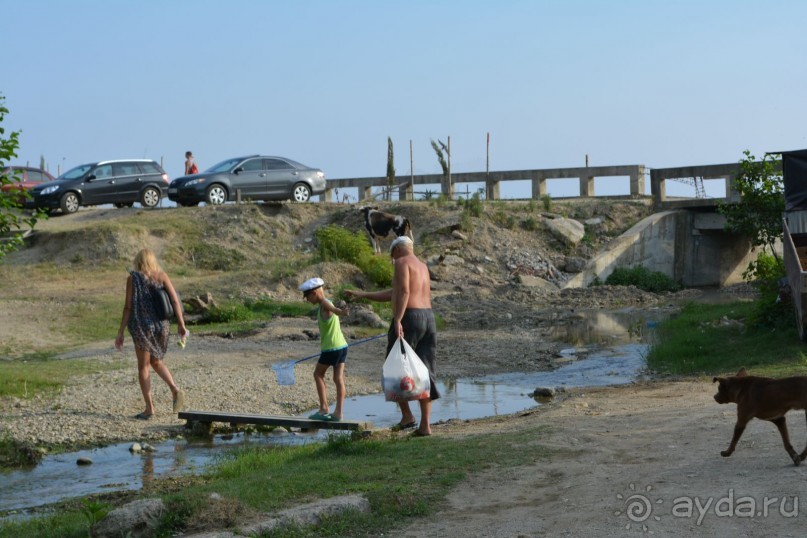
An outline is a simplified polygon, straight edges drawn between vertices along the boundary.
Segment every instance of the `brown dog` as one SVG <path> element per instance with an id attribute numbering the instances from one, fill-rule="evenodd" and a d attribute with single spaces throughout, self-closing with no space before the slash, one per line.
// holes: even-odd
<path id="1" fill-rule="evenodd" d="M 781 435 L 786 450 L 797 467 L 807 456 L 807 447 L 800 455 L 796 453 L 790 442 L 786 423 L 785 414 L 790 410 L 807 410 L 807 377 L 799 376 L 777 379 L 765 377 L 749 376 L 743 367 L 735 376 L 723 378 L 714 376 L 713 381 L 719 383 L 718 391 L 714 398 L 718 404 L 737 403 L 737 420 L 729 448 L 721 452 L 721 456 L 727 457 L 732 454 L 748 422 L 753 418 L 770 421 L 775 424 Z"/>

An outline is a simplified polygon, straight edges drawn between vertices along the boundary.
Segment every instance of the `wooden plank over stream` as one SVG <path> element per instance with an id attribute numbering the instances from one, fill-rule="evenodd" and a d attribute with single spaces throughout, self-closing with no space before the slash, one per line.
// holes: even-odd
<path id="1" fill-rule="evenodd" d="M 270 415 L 257 415 L 208 411 L 182 411 L 178 413 L 178 418 L 194 422 L 207 423 L 219 422 L 233 425 L 238 424 L 250 424 L 299 428 L 303 430 L 323 429 L 360 431 L 372 429 L 372 422 L 341 420 L 343 421 L 327 421 L 317 420 L 301 417 Z"/>

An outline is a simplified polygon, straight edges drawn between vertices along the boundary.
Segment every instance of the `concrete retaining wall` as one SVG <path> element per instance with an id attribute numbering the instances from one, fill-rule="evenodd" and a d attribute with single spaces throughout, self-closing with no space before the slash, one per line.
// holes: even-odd
<path id="1" fill-rule="evenodd" d="M 642 266 L 652 271 L 658 271 L 689 287 L 724 286 L 742 281 L 742 273 L 758 253 L 750 251 L 750 243 L 746 238 L 725 232 L 722 215 L 700 213 L 695 211 L 674 210 L 654 214 L 642 220 L 616 239 L 609 249 L 590 261 L 585 270 L 566 283 L 564 288 L 586 287 L 598 278 L 603 282 L 616 268 Z"/>

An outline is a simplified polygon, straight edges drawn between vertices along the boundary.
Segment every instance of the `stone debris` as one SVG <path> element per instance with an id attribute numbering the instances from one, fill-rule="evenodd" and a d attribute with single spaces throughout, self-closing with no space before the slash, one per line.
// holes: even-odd
<path id="1" fill-rule="evenodd" d="M 134 538 L 148 538 L 154 535 L 155 530 L 165 509 L 165 505 L 161 499 L 144 499 L 131 502 L 111 511 L 100 521 L 92 526 L 91 533 L 92 538 L 115 538 L 123 536 Z"/>

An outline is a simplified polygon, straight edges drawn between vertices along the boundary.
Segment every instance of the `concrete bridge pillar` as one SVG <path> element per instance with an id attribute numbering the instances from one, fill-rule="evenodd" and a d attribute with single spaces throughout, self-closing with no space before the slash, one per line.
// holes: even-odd
<path id="1" fill-rule="evenodd" d="M 372 199 L 372 185 L 368 185 L 360 188 L 361 200 L 368 200 Z"/>
<path id="2" fill-rule="evenodd" d="M 411 201 L 414 199 L 413 186 L 412 182 L 407 182 L 399 188 L 399 200 L 406 201 Z"/>
<path id="3" fill-rule="evenodd" d="M 486 181 L 486 200 L 498 200 L 500 197 L 500 180 L 488 177 Z"/>
<path id="4" fill-rule="evenodd" d="M 450 199 L 453 199 L 455 194 L 455 188 L 450 176 L 443 176 L 441 183 L 441 193 Z"/>
<path id="5" fill-rule="evenodd" d="M 537 177 L 532 177 L 532 199 L 540 199 L 547 194 L 547 178 L 541 176 Z"/>
<path id="6" fill-rule="evenodd" d="M 644 179 L 645 175 L 645 167 L 639 167 L 638 170 L 630 175 L 630 194 L 633 196 L 643 196 L 645 193 L 645 183 Z"/>
<path id="7" fill-rule="evenodd" d="M 595 197 L 594 184 L 594 177 L 590 176 L 580 176 L 580 197 Z"/>

